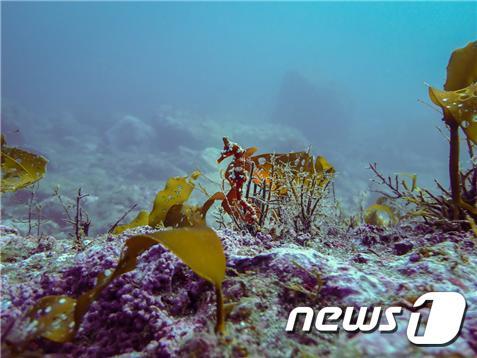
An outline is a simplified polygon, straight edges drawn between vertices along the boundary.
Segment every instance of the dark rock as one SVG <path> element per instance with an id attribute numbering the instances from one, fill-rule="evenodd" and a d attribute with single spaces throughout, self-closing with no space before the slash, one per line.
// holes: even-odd
<path id="1" fill-rule="evenodd" d="M 259 255 L 252 258 L 246 257 L 237 257 L 231 259 L 229 265 L 237 270 L 237 271 L 242 272 L 250 270 L 255 270 L 261 266 L 266 265 L 273 260 L 273 255 Z"/>
<path id="2" fill-rule="evenodd" d="M 0 234 L 2 235 L 9 234 L 13 234 L 17 235 L 19 234 L 17 229 L 15 229 L 15 228 L 3 225 L 0 225 Z"/>
<path id="3" fill-rule="evenodd" d="M 305 246 L 306 243 L 312 239 L 311 235 L 309 234 L 300 234 L 302 235 L 297 235 L 295 239 L 296 243 L 302 246 Z"/>
<path id="4" fill-rule="evenodd" d="M 403 275 L 406 276 L 412 276 L 416 274 L 417 272 L 418 271 L 414 268 L 408 267 L 404 267 L 406 268 L 402 268 L 398 269 L 398 272 Z"/>
<path id="5" fill-rule="evenodd" d="M 363 264 L 368 262 L 368 260 L 367 258 L 362 255 L 364 254 L 357 254 L 352 258 L 353 262 L 354 262 Z"/>
<path id="6" fill-rule="evenodd" d="M 385 234 L 380 236 L 380 239 L 383 244 L 386 243 L 390 243 L 398 241 L 401 238 L 397 235 L 393 234 Z"/>
<path id="7" fill-rule="evenodd" d="M 473 241 L 469 240 L 467 240 L 463 241 L 464 248 L 465 247 L 471 249 L 473 249 L 475 247 L 475 243 Z"/>
<path id="8" fill-rule="evenodd" d="M 370 246 L 374 246 L 378 242 L 378 238 L 375 236 L 371 235 L 367 235 L 363 237 L 362 236 L 361 243 L 364 245 L 370 247 Z"/>
<path id="9" fill-rule="evenodd" d="M 399 242 L 394 245 L 394 250 L 393 250 L 396 255 L 403 255 L 407 253 L 412 250 L 413 246 L 412 242 L 404 241 L 403 242 Z"/>
<path id="10" fill-rule="evenodd" d="M 338 229 L 334 227 L 328 229 L 327 234 L 329 236 L 339 236 L 340 233 Z"/>

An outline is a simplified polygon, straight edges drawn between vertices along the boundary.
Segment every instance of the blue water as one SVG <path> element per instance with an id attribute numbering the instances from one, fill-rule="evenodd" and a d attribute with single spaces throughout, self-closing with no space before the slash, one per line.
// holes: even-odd
<path id="1" fill-rule="evenodd" d="M 145 152 L 153 158 L 165 157 L 159 166 L 150 158 L 141 163 L 141 169 L 159 181 L 182 170 L 186 172 L 197 166 L 213 172 L 213 155 L 203 158 L 211 149 L 221 147 L 220 133 L 226 131 L 245 146 L 257 145 L 264 150 L 300 150 L 312 145 L 313 151 L 324 155 L 336 165 L 344 191 L 353 189 L 360 182 L 359 190 L 366 189 L 370 174 L 365 168 L 368 161 L 376 161 L 388 172 L 417 172 L 427 185 L 434 177 L 446 182 L 447 145 L 444 137 L 435 127 L 441 125 L 440 114 L 418 100 L 429 103 L 425 82 L 438 87 L 445 81 L 445 70 L 451 51 L 477 39 L 477 2 L 323 3 L 58 3 L 2 3 L 2 129 L 12 143 L 35 149 L 50 158 L 49 184 L 80 182 L 94 190 L 104 178 L 91 173 L 91 168 L 104 168 L 125 183 L 139 183 L 142 179 L 134 168 L 120 168 L 121 159 L 140 160 Z M 158 126 L 157 113 L 165 108 L 182 113 L 182 122 L 176 125 L 174 117 L 166 124 Z M 69 159 L 81 170 L 74 173 L 58 163 Z M 90 157 L 101 154 L 100 160 L 86 163 L 78 157 L 81 153 Z M 135 123 L 114 127 L 124 116 L 133 116 Z M 210 126 L 202 129 L 203 120 Z"/>

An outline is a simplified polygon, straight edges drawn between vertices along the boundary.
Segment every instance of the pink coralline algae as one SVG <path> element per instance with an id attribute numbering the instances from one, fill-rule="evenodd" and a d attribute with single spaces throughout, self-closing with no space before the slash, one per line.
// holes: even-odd
<path id="1" fill-rule="evenodd" d="M 218 230 L 227 258 L 227 275 L 223 288 L 228 315 L 225 336 L 214 335 L 215 301 L 212 285 L 195 274 L 175 256 L 158 244 L 141 254 L 135 269 L 115 279 L 92 305 L 84 319 L 73 343 L 58 344 L 38 337 L 22 347 L 27 353 L 58 354 L 78 357 L 139 356 L 144 357 L 195 356 L 263 356 L 272 357 L 302 353 L 325 356 L 338 349 L 351 354 L 372 355 L 384 348 L 389 354 L 399 352 L 405 355 L 420 354 L 458 354 L 469 356 L 477 354 L 477 295 L 477 259 L 471 236 L 456 232 L 429 231 L 425 228 L 405 227 L 385 230 L 366 225 L 347 232 L 336 231 L 334 236 L 302 239 L 292 236 L 279 240 L 268 235 L 241 234 L 230 230 Z M 298 332 L 287 334 L 284 328 L 290 310 L 297 306 L 310 306 L 318 309 L 324 306 L 371 306 L 394 305 L 405 302 L 412 305 L 412 298 L 430 290 L 459 291 L 467 298 L 469 308 L 460 338 L 449 346 L 437 348 L 417 348 L 407 341 L 404 330 L 398 330 L 392 338 L 375 332 L 372 336 L 362 334 L 346 337 L 337 335 L 323 337 L 317 332 Z M 4 264 L 7 274 L 2 276 L 2 351 L 8 357 L 10 346 L 21 338 L 22 316 L 40 297 L 55 294 L 64 294 L 76 297 L 93 287 L 98 273 L 114 268 L 127 235 L 111 238 L 97 238 L 83 253 L 66 257 L 61 249 L 49 251 L 49 264 L 61 261 L 61 269 L 54 272 L 38 263 L 47 263 L 44 253 L 35 253 L 31 257 Z M 30 268 L 17 276 L 14 268 Z M 400 242 L 406 247 L 398 251 L 396 247 Z"/>
<path id="2" fill-rule="evenodd" d="M 75 342 L 61 345 L 52 343 L 42 339 L 32 342 L 32 348 L 41 347 L 50 353 L 67 353 L 76 356 L 108 356 L 136 351 L 151 350 L 151 354 L 167 355 L 175 349 L 171 344 L 160 343 L 171 338 L 176 339 L 177 333 L 185 334 L 194 327 L 203 328 L 213 316 L 212 308 L 213 298 L 210 285 L 192 272 L 179 260 L 160 245 L 156 245 L 142 255 L 136 270 L 125 274 L 113 281 L 93 304 L 85 317 Z M 15 321 L 19 321 L 23 313 L 41 297 L 53 294 L 66 294 L 75 297 L 93 287 L 98 274 L 113 267 L 119 255 L 118 243 L 108 243 L 100 250 L 94 247 L 78 255 L 72 267 L 67 268 L 60 274 L 53 276 L 45 274 L 33 282 L 11 285 L 5 281 L 3 287 L 3 301 L 9 306 L 5 307 L 6 314 L 2 314 L 2 332 L 15 330 Z M 207 318 L 194 314 L 202 309 Z M 187 323 L 177 324 L 184 316 Z"/>

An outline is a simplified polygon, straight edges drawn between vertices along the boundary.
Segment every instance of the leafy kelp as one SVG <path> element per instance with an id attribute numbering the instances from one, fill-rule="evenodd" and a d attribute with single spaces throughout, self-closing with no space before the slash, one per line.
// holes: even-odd
<path id="1" fill-rule="evenodd" d="M 167 180 L 165 188 L 157 193 L 151 212 L 144 211 L 140 211 L 135 218 L 130 223 L 118 226 L 113 231 L 114 234 L 119 234 L 128 229 L 148 225 L 154 227 L 162 225 L 166 227 L 178 227 L 202 225 L 205 224 L 205 217 L 207 210 L 185 204 L 195 187 L 194 181 L 200 176 L 200 171 L 195 171 L 190 176 L 178 177 L 172 177 Z"/>
<path id="2" fill-rule="evenodd" d="M 454 123 L 461 127 L 468 138 L 475 144 L 477 144 L 477 82 L 461 89 L 454 91 L 441 91 L 431 87 L 429 89 L 429 96 L 434 103 L 442 108 L 446 122 Z"/>
<path id="3" fill-rule="evenodd" d="M 153 208 L 149 215 L 149 225 L 153 227 L 164 223 L 169 209 L 175 205 L 182 204 L 188 200 L 195 186 L 194 181 L 200 176 L 200 172 L 196 171 L 189 176 L 191 177 L 177 177 L 169 178 L 164 189 L 162 191 L 158 192 L 154 201 Z"/>
<path id="4" fill-rule="evenodd" d="M 27 336 L 23 337 L 25 342 L 37 336 L 41 336 L 55 342 L 60 343 L 68 341 L 74 337 L 75 331 L 75 309 L 77 306 L 77 301 L 73 298 L 64 295 L 60 296 L 45 296 L 38 301 L 28 313 L 24 321 Z"/>
<path id="5" fill-rule="evenodd" d="M 447 68 L 447 76 L 443 91 L 433 87 L 429 87 L 429 95 L 432 101 L 441 108 L 443 115 L 443 120 L 450 132 L 449 149 L 449 165 L 450 191 L 437 182 L 441 195 L 435 194 L 428 190 L 417 186 L 415 176 L 411 176 L 412 181 L 411 185 L 397 176 L 393 178 L 382 175 L 377 169 L 376 164 L 370 164 L 370 168 L 378 178 L 378 182 L 388 188 L 388 193 L 380 192 L 390 199 L 400 199 L 408 206 L 414 206 L 404 217 L 421 217 L 427 222 L 446 225 L 457 225 L 461 228 L 470 230 L 477 217 L 477 164 L 471 160 L 471 167 L 465 171 L 460 169 L 460 149 L 459 128 L 462 128 L 466 136 L 468 154 L 471 159 L 475 157 L 475 148 L 477 141 L 477 42 L 471 42 L 465 47 L 454 51 L 451 56 Z"/>
<path id="6" fill-rule="evenodd" d="M 386 204 L 383 200 L 377 200 L 377 202 L 368 207 L 364 212 L 364 220 L 366 224 L 382 227 L 388 227 L 398 222 L 398 218 L 392 208 Z"/>
<path id="7" fill-rule="evenodd" d="M 113 234 L 119 234 L 126 230 L 131 229 L 137 227 L 148 225 L 149 221 L 149 212 L 142 210 L 137 215 L 130 223 L 122 225 L 118 225 L 113 231 Z"/>
<path id="8" fill-rule="evenodd" d="M 135 269 L 138 257 L 150 247 L 159 243 L 163 245 L 177 256 L 198 275 L 214 285 L 217 299 L 217 315 L 216 332 L 221 333 L 225 329 L 222 291 L 221 286 L 225 276 L 225 257 L 220 239 L 212 229 L 205 227 L 199 228 L 186 228 L 161 231 L 150 234 L 132 236 L 125 242 L 119 262 L 114 270 L 107 270 L 98 275 L 96 286 L 75 299 L 64 295 L 43 297 L 34 305 L 24 317 L 20 324 L 24 327 L 22 340 L 13 342 L 19 345 L 36 337 L 42 337 L 60 343 L 67 342 L 73 340 L 92 302 L 98 298 L 103 290 L 118 276 Z"/>
<path id="9" fill-rule="evenodd" d="M 429 87 L 429 95 L 432 101 L 442 109 L 445 121 L 451 128 L 456 125 L 461 126 L 469 139 L 475 144 L 477 144 L 477 41 L 469 43 L 466 47 L 454 51 L 451 56 L 447 68 L 447 77 L 444 86 L 444 90 L 439 90 L 433 87 Z"/>
<path id="10" fill-rule="evenodd" d="M 447 68 L 447 77 L 443 88 L 447 91 L 455 91 L 463 88 L 477 81 L 477 41 L 468 43 L 465 47 L 455 50 L 451 55 Z"/>
<path id="11" fill-rule="evenodd" d="M 166 217 L 164 221 L 164 226 L 169 227 L 191 227 L 205 225 L 205 213 L 202 212 L 202 208 L 198 206 L 189 205 L 184 203 L 185 204 L 177 204 L 171 207 L 168 211 Z"/>
<path id="12" fill-rule="evenodd" d="M 12 192 L 26 187 L 38 181 L 45 175 L 46 171 L 47 160 L 43 157 L 21 149 L 7 146 L 7 145 L 3 135 L 1 137 L 1 171 L 2 175 L 1 180 L 1 192 Z"/>

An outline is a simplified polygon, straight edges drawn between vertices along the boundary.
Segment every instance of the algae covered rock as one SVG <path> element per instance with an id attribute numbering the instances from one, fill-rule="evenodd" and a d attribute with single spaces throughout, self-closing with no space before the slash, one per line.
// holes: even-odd
<path id="1" fill-rule="evenodd" d="M 161 245 L 152 246 L 141 254 L 134 269 L 115 278 L 91 305 L 73 342 L 64 344 L 54 344 L 44 339 L 37 339 L 26 346 L 27 351 L 78 356 L 175 356 L 183 354 L 202 354 L 215 357 L 243 355 L 273 357 L 292 356 L 298 354 L 328 356 L 345 352 L 368 356 L 379 354 L 394 356 L 403 353 L 412 356 L 443 354 L 460 354 L 464 356 L 475 354 L 477 345 L 475 300 L 477 265 L 475 250 L 465 242 L 474 239 L 466 233 L 432 231 L 419 227 L 379 230 L 369 226 L 362 226 L 349 233 L 338 232 L 326 238 L 311 237 L 305 243 L 294 237 L 279 241 L 268 235 L 253 235 L 226 230 L 218 231 L 227 259 L 226 275 L 223 286 L 226 320 L 225 332 L 221 338 L 214 334 L 215 299 L 212 285 L 194 273 L 174 255 Z M 284 332 L 289 312 L 296 306 L 310 306 L 316 311 L 325 306 L 351 307 L 370 306 L 392 306 L 407 302 L 412 305 L 414 299 L 428 290 L 461 292 L 467 299 L 469 308 L 461 336 L 453 344 L 446 347 L 423 348 L 414 346 L 406 339 L 405 330 L 409 310 L 405 309 L 398 321 L 398 330 L 392 334 L 348 334 L 342 331 L 337 334 L 326 334 L 313 330 L 309 332 Z M 52 246 L 49 258 L 36 262 L 36 266 L 24 266 L 33 259 L 19 257 L 3 276 L 2 326 L 7 342 L 23 332 L 16 322 L 41 298 L 50 295 L 65 295 L 76 298 L 94 287 L 99 273 L 114 269 L 118 262 L 123 244 L 129 235 L 153 233 L 153 229 L 143 226 L 116 237 L 110 236 L 98 237 L 81 253 L 65 258 L 59 246 Z M 401 255 L 395 255 L 396 237 L 413 242 L 412 248 Z M 362 237 L 371 233 L 375 235 L 376 243 L 370 248 L 362 243 Z M 15 276 L 14 268 L 31 272 L 28 276 Z M 5 231 L 19 240 L 25 239 L 6 227 Z M 47 260 L 57 262 L 56 266 L 48 266 Z M 8 345 L 3 345 L 4 352 L 8 352 Z M 419 260 L 411 259 L 418 254 Z"/>

